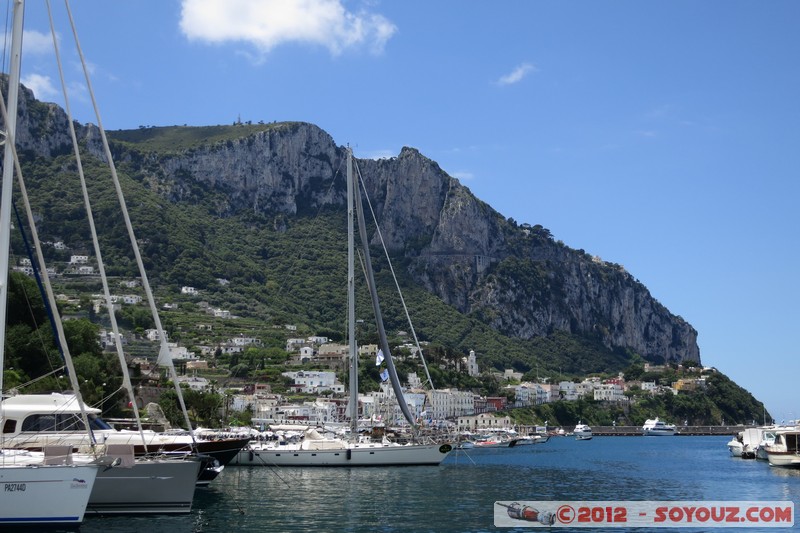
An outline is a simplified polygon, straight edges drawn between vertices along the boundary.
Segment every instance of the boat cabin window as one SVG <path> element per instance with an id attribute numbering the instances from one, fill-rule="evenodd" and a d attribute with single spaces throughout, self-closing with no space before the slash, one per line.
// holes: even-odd
<path id="1" fill-rule="evenodd" d="M 798 451 L 798 436 L 800 436 L 796 433 L 788 433 L 784 435 L 787 447 L 787 451 Z"/>
<path id="2" fill-rule="evenodd" d="M 6 434 L 10 434 L 14 433 L 16 429 L 17 421 L 13 419 L 6 419 L 3 425 L 3 433 Z"/>
<path id="3" fill-rule="evenodd" d="M 83 430 L 83 425 L 79 417 L 73 414 L 35 414 L 27 417 L 23 422 L 21 431 L 25 432 L 64 431 Z"/>

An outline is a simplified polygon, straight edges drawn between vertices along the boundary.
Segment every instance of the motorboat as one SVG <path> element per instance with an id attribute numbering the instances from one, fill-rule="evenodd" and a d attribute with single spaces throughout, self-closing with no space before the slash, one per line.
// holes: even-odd
<path id="1" fill-rule="evenodd" d="M 524 445 L 542 444 L 547 442 L 550 436 L 545 434 L 546 435 L 538 434 L 534 434 L 532 435 L 526 435 L 515 438 L 509 443 L 509 447 L 514 447 Z"/>
<path id="2" fill-rule="evenodd" d="M 726 444 L 732 457 L 742 457 L 743 450 L 744 446 L 742 440 L 742 436 L 741 431 L 740 433 L 732 437 L 732 439 Z"/>
<path id="3" fill-rule="evenodd" d="M 774 444 L 776 438 L 776 434 L 774 429 L 762 429 L 762 434 L 761 439 L 756 447 L 755 458 L 762 460 L 768 460 L 768 456 L 766 451 L 766 447 Z"/>
<path id="4" fill-rule="evenodd" d="M 751 459 L 756 458 L 757 450 L 763 438 L 764 430 L 760 428 L 748 428 L 737 433 L 727 444 L 728 449 L 733 457 L 738 457 L 746 459 Z"/>
<path id="5" fill-rule="evenodd" d="M 773 466 L 800 467 L 800 430 L 780 430 L 776 432 L 774 444 L 764 446 L 768 458 L 769 464 Z"/>
<path id="6" fill-rule="evenodd" d="M 590 426 L 579 421 L 579 423 L 574 427 L 573 434 L 577 440 L 588 440 L 592 439 L 592 430 Z"/>
<path id="7" fill-rule="evenodd" d="M 676 434 L 676 426 L 672 424 L 668 424 L 660 420 L 656 417 L 655 419 L 647 419 L 641 429 L 644 436 L 671 436 Z"/>

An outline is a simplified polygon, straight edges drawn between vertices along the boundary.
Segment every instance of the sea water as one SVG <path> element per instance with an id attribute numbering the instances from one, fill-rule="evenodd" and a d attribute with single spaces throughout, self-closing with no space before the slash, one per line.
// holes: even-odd
<path id="1" fill-rule="evenodd" d="M 210 533 L 310 531 L 321 532 L 451 532 L 532 531 L 528 528 L 511 529 L 494 527 L 494 502 L 501 501 L 652 500 L 751 501 L 800 501 L 800 470 L 771 467 L 764 461 L 731 458 L 725 444 L 731 437 L 672 437 L 597 437 L 584 442 L 568 437 L 553 437 L 546 443 L 513 448 L 455 451 L 438 467 L 288 468 L 230 466 L 207 488 L 197 490 L 191 514 L 178 516 L 88 517 L 79 530 L 84 533 L 106 532 L 145 533 Z M 744 532 L 760 531 L 753 527 L 738 529 Z M 604 531 L 598 527 L 581 531 Z"/>

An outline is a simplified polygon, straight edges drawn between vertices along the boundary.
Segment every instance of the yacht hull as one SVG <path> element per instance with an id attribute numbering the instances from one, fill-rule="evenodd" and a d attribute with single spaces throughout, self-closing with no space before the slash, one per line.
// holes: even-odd
<path id="1" fill-rule="evenodd" d="M 1 465 L 0 470 L 0 490 L 3 494 L 0 500 L 0 525 L 23 524 L 29 525 L 42 524 L 78 524 L 82 522 L 98 472 L 98 466 L 69 466 L 63 465 L 41 466 L 13 466 Z"/>
<path id="2" fill-rule="evenodd" d="M 141 461 L 137 460 L 132 467 L 123 467 L 101 468 L 88 501 L 87 514 L 181 514 L 190 512 L 195 489 L 195 485 L 201 465 L 197 460 L 153 460 Z"/>
<path id="3" fill-rule="evenodd" d="M 331 449 L 294 449 L 290 447 L 255 447 L 241 451 L 230 465 L 261 466 L 344 466 L 390 466 L 439 465 L 453 448 L 448 444 L 433 444 L 431 445 L 399 445 L 395 446 L 373 445 L 354 445 Z"/>
<path id="4" fill-rule="evenodd" d="M 767 451 L 768 463 L 774 466 L 796 467 L 800 467 L 800 452 L 779 452 Z"/>

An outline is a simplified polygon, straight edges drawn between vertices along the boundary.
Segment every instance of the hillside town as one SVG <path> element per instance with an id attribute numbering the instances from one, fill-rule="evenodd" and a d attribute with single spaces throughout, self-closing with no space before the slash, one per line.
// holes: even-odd
<path id="1" fill-rule="evenodd" d="M 177 378 L 182 385 L 199 392 L 223 392 L 228 411 L 249 413 L 255 426 L 298 423 L 323 425 L 341 423 L 349 411 L 346 387 L 337 377 L 348 367 L 348 346 L 334 342 L 324 336 L 293 337 L 297 330 L 296 325 L 286 324 L 281 327 L 287 335 L 285 346 L 287 367 L 305 367 L 281 373 L 291 382 L 289 395 L 272 392 L 270 384 L 254 382 L 220 388 L 215 380 L 204 376 L 213 366 L 215 357 L 242 354 L 249 348 L 260 348 L 264 343 L 258 336 L 239 334 L 222 341 L 194 343 L 191 350 L 177 342 L 167 342 L 170 357 L 185 373 Z M 476 377 L 487 371 L 502 385 L 503 395 L 483 396 L 471 391 L 449 388 L 435 389 L 413 372 L 407 374 L 403 400 L 421 426 L 440 429 L 475 430 L 512 425 L 509 418 L 499 413 L 508 409 L 531 407 L 558 401 L 576 401 L 584 399 L 624 406 L 644 395 L 663 395 L 702 390 L 706 387 L 706 377 L 714 368 L 695 368 L 692 377 L 679 379 L 667 385 L 625 378 L 621 372 L 615 377 L 590 376 L 569 381 L 550 382 L 549 377 L 525 382 L 521 373 L 509 368 L 503 371 L 480 369 L 475 351 L 457 361 L 457 371 Z M 377 391 L 359 394 L 358 416 L 363 420 L 391 425 L 403 425 L 404 419 L 392 388 L 384 380 Z M 214 306 L 203 300 L 203 291 L 191 286 L 182 286 L 179 295 L 190 300 L 209 317 L 209 322 L 195 324 L 199 333 L 209 333 L 215 329 L 214 320 L 234 320 L 238 318 L 228 310 Z M 48 276 L 95 277 L 97 273 L 89 256 L 77 254 L 59 267 L 48 269 Z M 124 292 L 110 295 L 115 312 L 125 306 L 141 305 L 140 280 L 121 280 L 118 285 Z M 153 371 L 154 361 L 142 356 L 129 356 L 129 365 L 140 367 L 145 374 Z M 114 333 L 102 328 L 99 334 L 100 345 L 107 351 L 115 350 Z M 396 352 L 417 360 L 420 347 L 408 343 L 397 347 Z M 358 348 L 360 357 L 365 361 L 378 355 L 378 346 L 369 344 Z M 92 294 L 91 304 L 95 313 L 103 312 L 105 300 L 102 294 Z M 157 389 L 142 386 L 140 402 L 144 404 L 155 399 Z M 29 259 L 23 257 L 14 269 L 31 277 L 33 272 Z M 666 366 L 644 363 L 644 372 L 649 375 L 662 373 Z M 158 342 L 158 330 L 146 329 L 142 337 L 152 343 Z M 125 347 L 135 335 L 121 332 L 119 341 Z M 60 293 L 57 298 L 61 303 L 77 303 L 74 299 Z M 172 302 L 161 305 L 167 311 L 178 309 L 180 303 Z M 298 403 L 288 400 L 301 394 L 310 398 Z M 62 243 L 46 243 L 63 252 L 67 249 Z M 224 287 L 229 281 L 219 278 L 216 283 Z"/>
<path id="2" fill-rule="evenodd" d="M 248 412 L 252 417 L 252 424 L 257 427 L 291 424 L 334 425 L 343 423 L 349 412 L 346 386 L 337 378 L 347 366 L 348 347 L 321 336 L 287 339 L 285 348 L 288 355 L 286 366 L 303 366 L 307 369 L 286 371 L 281 374 L 290 380 L 290 393 L 286 395 L 273 392 L 269 384 L 256 382 L 219 389 L 215 381 L 201 375 L 210 367 L 205 357 L 215 353 L 241 353 L 249 346 L 259 346 L 262 342 L 254 337 L 236 336 L 217 346 L 202 346 L 199 356 L 172 342 L 168 343 L 173 360 L 187 372 L 177 379 L 186 387 L 199 392 L 221 391 L 226 399 L 226 409 L 235 412 Z M 408 373 L 404 387 L 403 400 L 422 427 L 468 431 L 512 426 L 511 418 L 499 414 L 507 409 L 530 407 L 558 401 L 575 401 L 586 399 L 620 405 L 628 404 L 640 395 L 674 395 L 705 389 L 707 375 L 716 371 L 712 368 L 695 368 L 691 378 L 682 378 L 666 386 L 652 381 L 626 380 L 622 372 L 611 378 L 592 376 L 578 380 L 549 383 L 547 377 L 536 381 L 523 381 L 523 374 L 510 369 L 500 372 L 493 370 L 489 371 L 503 386 L 504 395 L 482 396 L 474 392 L 452 388 L 435 389 L 427 385 L 416 372 Z M 359 394 L 358 416 L 363 421 L 394 426 L 404 426 L 404 419 L 391 386 L 384 380 L 378 390 Z M 475 351 L 459 361 L 458 370 L 474 377 L 481 375 Z M 359 346 L 361 364 L 368 364 L 380 356 L 376 344 Z M 406 344 L 397 347 L 397 353 L 411 353 L 410 358 L 419 359 L 416 346 Z M 665 372 L 666 366 L 644 363 L 644 371 L 650 375 Z M 147 369 L 153 362 L 138 358 L 132 363 Z M 145 332 L 150 341 L 158 339 L 155 329 Z M 302 394 L 309 397 L 300 402 L 288 399 Z"/>

